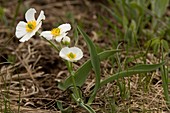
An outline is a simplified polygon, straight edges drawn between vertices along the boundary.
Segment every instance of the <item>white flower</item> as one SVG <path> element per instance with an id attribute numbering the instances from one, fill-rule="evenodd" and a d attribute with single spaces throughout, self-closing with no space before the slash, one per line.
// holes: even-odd
<path id="1" fill-rule="evenodd" d="M 65 24 L 60 25 L 58 28 L 51 29 L 53 30 L 49 31 L 44 31 L 39 35 L 42 36 L 48 40 L 50 40 L 54 39 L 58 42 L 61 42 L 62 38 L 66 36 L 67 34 L 67 30 L 68 32 L 71 28 L 71 25 L 67 23 Z"/>
<path id="2" fill-rule="evenodd" d="M 62 39 L 62 43 L 65 45 L 69 45 L 70 43 L 70 38 L 67 36 L 66 36 Z"/>
<path id="3" fill-rule="evenodd" d="M 77 47 L 73 47 L 69 48 L 70 47 L 64 47 L 64 49 L 63 47 L 59 53 L 59 56 L 66 60 L 71 61 L 69 62 L 73 62 L 79 60 L 83 57 L 83 53 L 82 50 Z"/>
<path id="4" fill-rule="evenodd" d="M 42 20 L 46 20 L 45 19 L 44 11 L 41 11 L 39 16 L 38 16 L 37 20 L 35 20 L 35 16 L 36 10 L 34 8 L 30 8 L 25 14 L 25 18 L 27 22 L 27 23 L 23 21 L 20 21 L 17 25 L 15 34 L 17 38 L 22 38 L 18 41 L 23 42 L 28 41 L 34 34 L 35 36 L 35 34 L 41 26 L 42 24 Z"/>

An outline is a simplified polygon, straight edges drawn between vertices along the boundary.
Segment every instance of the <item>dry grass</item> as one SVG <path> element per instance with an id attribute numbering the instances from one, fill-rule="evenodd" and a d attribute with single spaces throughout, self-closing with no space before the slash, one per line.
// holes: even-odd
<path id="1" fill-rule="evenodd" d="M 57 88 L 57 83 L 65 79 L 68 75 L 66 67 L 60 59 L 58 55 L 53 48 L 49 47 L 49 44 L 43 40 L 35 37 L 25 43 L 19 43 L 14 34 L 14 28 L 11 29 L 8 25 L 3 24 L 3 22 L 0 22 L 0 65 L 0 105 L 4 110 L 4 97 L 9 101 L 11 110 L 17 113 L 19 99 L 20 97 L 20 113 L 57 113 L 59 112 L 56 107 L 56 100 L 60 100 L 67 106 L 71 105 L 74 109 L 74 112 L 78 112 L 85 113 L 81 108 L 77 108 L 75 104 L 71 102 L 69 92 L 65 91 L 62 91 Z M 141 112 L 164 113 L 168 113 L 168 109 L 165 103 L 161 81 L 160 74 L 157 70 L 156 72 L 150 73 L 151 79 L 147 91 L 144 91 L 144 88 L 142 84 L 145 80 L 145 77 L 141 80 L 139 75 L 130 78 L 130 96 L 127 100 L 120 97 L 120 93 L 118 88 L 115 82 L 108 84 L 100 89 L 94 102 L 92 106 L 100 113 L 104 113 L 108 110 L 110 105 L 115 101 L 116 107 L 118 112 L 127 112 L 129 111 L 135 113 Z M 98 11 L 95 1 L 90 1 L 82 0 L 84 1 L 75 0 L 71 1 L 53 0 L 31 0 L 27 1 L 24 1 L 21 7 L 16 23 L 24 18 L 23 14 L 26 9 L 25 8 L 35 7 L 39 11 L 44 9 L 46 16 L 47 20 L 45 20 L 43 26 L 44 30 L 51 29 L 51 26 L 56 26 L 57 23 L 68 22 L 72 22 L 66 16 L 68 12 L 73 14 L 76 21 L 81 21 L 84 25 L 85 31 L 91 36 L 93 41 L 99 45 L 104 46 L 110 44 L 106 37 L 100 38 L 96 35 L 95 30 L 100 29 L 96 19 Z M 12 21 L 13 15 L 17 4 L 17 0 L 14 0 L 10 2 L 4 2 L 5 13 L 9 23 Z M 94 86 L 94 76 L 91 71 L 90 75 L 85 84 L 82 88 L 84 94 L 86 97 L 90 93 L 90 89 Z M 114 70 L 108 61 L 106 61 L 101 63 L 102 69 L 102 77 L 106 77 L 114 73 Z M 87 59 L 89 54 L 86 45 L 83 41 L 79 41 L 79 45 L 84 51 L 85 55 L 84 59 L 76 64 L 75 68 L 77 68 Z M 156 57 L 155 59 L 148 57 L 147 61 L 151 63 L 155 63 Z M 2 63 L 7 61 L 7 59 L 11 60 L 15 63 Z M 129 79 L 125 78 L 125 80 L 128 84 Z M 105 13 L 101 11 L 104 15 Z"/>

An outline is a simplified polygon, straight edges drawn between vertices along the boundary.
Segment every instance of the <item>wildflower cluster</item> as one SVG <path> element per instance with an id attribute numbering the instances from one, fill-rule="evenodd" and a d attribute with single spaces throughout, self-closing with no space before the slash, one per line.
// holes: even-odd
<path id="1" fill-rule="evenodd" d="M 67 35 L 69 30 L 71 30 L 71 25 L 67 23 L 61 25 L 56 28 L 54 28 L 49 31 L 43 31 L 39 34 L 44 38 L 45 38 L 50 41 L 53 40 L 54 40 L 59 43 L 60 43 L 66 47 L 62 47 L 62 48 L 59 53 L 59 56 L 62 58 L 71 62 L 74 62 L 81 59 L 83 57 L 83 53 L 82 50 L 77 47 L 68 47 L 70 44 L 70 39 Z M 42 20 L 46 20 L 45 19 L 44 11 L 41 11 L 39 16 L 38 17 L 36 21 L 35 16 L 36 10 L 34 8 L 30 8 L 25 14 L 25 18 L 27 22 L 21 21 L 17 24 L 16 30 L 15 34 L 17 38 L 20 38 L 20 40 L 18 41 L 23 42 L 28 41 L 30 38 L 34 36 L 41 26 L 42 24 Z"/>
<path id="2" fill-rule="evenodd" d="M 59 52 L 59 56 L 64 59 L 67 66 L 68 70 L 70 74 L 71 79 L 71 83 L 73 87 L 73 89 L 71 89 L 73 93 L 71 94 L 73 99 L 75 100 L 77 104 L 81 106 L 85 109 L 91 113 L 95 113 L 93 109 L 88 105 L 83 102 L 82 96 L 79 90 L 79 88 L 77 88 L 77 85 L 75 79 L 75 73 L 73 70 L 73 62 L 75 62 L 83 57 L 83 53 L 81 49 L 77 47 L 69 47 L 70 43 L 71 40 L 69 36 L 67 36 L 69 30 L 70 32 L 71 28 L 71 25 L 68 23 L 62 24 L 55 28 L 50 29 L 52 30 L 39 32 L 38 31 L 42 24 L 42 20 L 45 20 L 45 16 L 43 11 L 41 11 L 39 16 L 38 17 L 36 21 L 35 16 L 36 10 L 33 8 L 31 8 L 26 12 L 25 17 L 27 22 L 21 21 L 17 24 L 16 31 L 15 33 L 16 37 L 20 39 L 20 40 L 18 41 L 23 42 L 27 41 L 37 33 L 35 32 L 38 32 L 40 37 L 44 38 L 45 39 Z"/>

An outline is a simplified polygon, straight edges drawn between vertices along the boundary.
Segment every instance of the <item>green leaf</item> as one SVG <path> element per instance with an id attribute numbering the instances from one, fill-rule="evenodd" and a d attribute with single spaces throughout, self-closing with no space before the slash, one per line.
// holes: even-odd
<path id="1" fill-rule="evenodd" d="M 143 8 L 145 6 L 142 6 L 138 5 L 136 1 L 134 1 L 129 4 L 131 8 L 137 11 L 138 11 L 139 14 L 135 16 L 138 16 L 143 15 L 143 11 L 144 13 Z"/>
<path id="2" fill-rule="evenodd" d="M 88 60 L 75 72 L 75 77 L 74 75 L 75 81 L 77 86 L 81 87 L 84 83 L 88 76 L 88 74 L 92 68 L 91 61 L 90 59 Z M 101 61 L 115 54 L 115 53 L 121 51 L 119 50 L 108 50 L 103 52 L 102 52 L 98 54 L 98 57 L 100 58 L 100 62 Z M 65 81 L 61 83 L 61 81 L 58 85 L 58 88 L 62 89 L 60 90 L 65 90 L 69 87 L 72 86 L 72 81 L 70 75 Z"/>
<path id="3" fill-rule="evenodd" d="M 138 32 L 137 31 L 137 28 L 136 23 L 133 19 L 130 24 L 130 28 L 129 29 L 134 33 Z"/>
<path id="4" fill-rule="evenodd" d="M 128 69 L 125 71 L 120 72 L 113 75 L 104 80 L 100 83 L 100 87 L 104 86 L 105 85 L 110 82 L 111 82 L 120 78 L 131 76 L 135 74 L 143 73 L 153 71 L 159 68 L 166 63 L 164 62 L 161 63 L 152 65 L 144 64 L 137 65 L 133 67 Z"/>
<path id="5" fill-rule="evenodd" d="M 78 32 L 76 27 L 74 34 L 75 40 L 75 47 L 77 45 L 79 37 Z"/>
<path id="6" fill-rule="evenodd" d="M 129 22 L 127 17 L 125 16 L 123 16 L 123 27 L 126 31 L 128 28 L 128 26 Z"/>
<path id="7" fill-rule="evenodd" d="M 167 51 L 168 53 L 169 49 L 169 45 L 167 41 L 163 39 L 162 38 L 161 43 L 162 45 L 166 52 Z"/>
<path id="8" fill-rule="evenodd" d="M 169 92 L 168 83 L 169 85 L 168 76 L 168 67 L 167 69 L 165 65 L 163 66 L 161 66 L 161 72 L 162 84 L 164 92 L 165 99 L 168 105 L 170 105 L 170 99 Z"/>
<path id="9" fill-rule="evenodd" d="M 57 108 L 62 112 L 60 113 L 71 113 L 73 111 L 71 107 L 70 106 L 66 108 L 63 108 L 62 103 L 61 101 L 56 101 Z"/>
<path id="10" fill-rule="evenodd" d="M 80 29 L 82 28 L 77 27 L 79 32 L 80 32 L 84 39 L 88 47 L 88 49 L 90 53 L 90 55 L 91 63 L 95 73 L 95 80 L 96 78 L 95 82 L 95 86 L 92 94 L 91 95 L 90 99 L 88 100 L 93 100 L 94 99 L 98 89 L 99 89 L 100 85 L 100 61 L 98 56 L 97 53 L 95 46 L 92 41 L 91 41 L 89 36 L 82 30 Z"/>
<path id="11" fill-rule="evenodd" d="M 125 61 L 126 61 L 126 65 L 127 64 L 131 62 L 138 60 L 136 59 L 141 59 L 143 56 L 143 54 L 138 54 L 136 55 L 132 56 L 134 57 L 127 57 Z"/>
<path id="12" fill-rule="evenodd" d="M 0 21 L 2 19 L 4 15 L 4 11 L 3 7 L 0 6 Z"/>
<path id="13" fill-rule="evenodd" d="M 169 0 L 152 0 L 152 9 L 155 14 L 160 18 L 163 16 L 163 13 L 164 15 L 169 4 Z"/>
<path id="14" fill-rule="evenodd" d="M 156 43 L 158 44 L 153 45 L 153 49 L 155 55 L 156 54 L 160 52 L 160 43 Z"/>
<path id="15" fill-rule="evenodd" d="M 117 14 L 113 13 L 115 12 L 113 11 L 106 6 L 102 4 L 100 4 L 105 10 L 106 8 L 106 12 L 107 10 L 117 21 L 118 22 L 121 24 L 123 24 L 123 22 L 121 18 L 121 16 L 120 18 Z"/>

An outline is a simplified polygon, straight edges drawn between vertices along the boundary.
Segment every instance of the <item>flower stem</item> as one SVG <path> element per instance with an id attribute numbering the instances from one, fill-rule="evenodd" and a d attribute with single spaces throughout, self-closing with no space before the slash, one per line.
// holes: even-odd
<path id="1" fill-rule="evenodd" d="M 80 98 L 79 93 L 77 89 L 76 82 L 75 81 L 73 69 L 72 62 L 66 61 L 66 64 L 68 68 L 68 70 L 71 76 L 72 82 L 74 88 L 74 92 L 77 100 L 78 99 Z"/>
<path id="2" fill-rule="evenodd" d="M 46 41 L 50 43 L 53 48 L 58 52 L 59 52 L 59 48 L 57 48 L 57 47 L 54 43 L 49 40 L 47 40 L 47 39 L 43 37 Z"/>
<path id="3" fill-rule="evenodd" d="M 60 50 L 52 41 L 46 39 L 45 37 L 39 35 L 42 33 L 38 32 L 37 32 L 39 36 L 47 41 L 58 53 Z"/>
<path id="4" fill-rule="evenodd" d="M 79 98 L 79 93 L 77 89 L 76 83 L 75 82 L 74 75 L 71 75 L 72 81 L 74 88 L 74 89 L 77 99 Z"/>
<path id="5" fill-rule="evenodd" d="M 87 110 L 89 113 L 96 113 L 90 106 L 86 104 L 80 103 L 80 106 Z"/>

